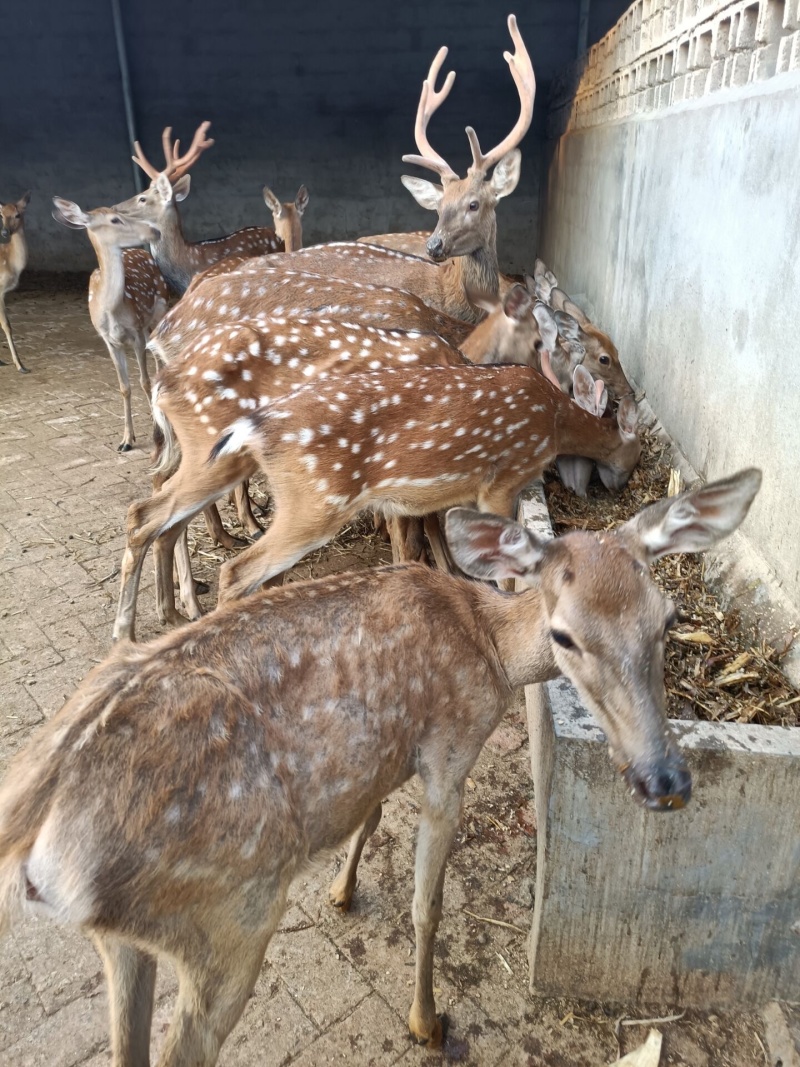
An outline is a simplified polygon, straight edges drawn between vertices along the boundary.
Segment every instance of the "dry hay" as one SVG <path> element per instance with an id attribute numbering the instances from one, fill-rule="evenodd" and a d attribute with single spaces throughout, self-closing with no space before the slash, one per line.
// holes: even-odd
<path id="1" fill-rule="evenodd" d="M 666 653 L 666 679 L 669 715 L 674 718 L 773 725 L 800 725 L 800 691 L 791 685 L 779 667 L 789 648 L 795 635 L 787 635 L 783 648 L 774 649 L 752 628 L 743 627 L 735 606 L 725 610 L 704 579 L 704 559 L 702 554 L 664 557 L 651 570 L 658 586 L 675 602 L 680 620 L 669 636 Z M 671 469 L 668 445 L 647 432 L 643 437 L 643 456 L 627 487 L 620 494 L 610 495 L 594 478 L 585 501 L 564 488 L 552 473 L 545 477 L 545 492 L 552 521 L 557 534 L 576 529 L 600 530 L 613 528 L 643 508 L 667 495 Z"/>

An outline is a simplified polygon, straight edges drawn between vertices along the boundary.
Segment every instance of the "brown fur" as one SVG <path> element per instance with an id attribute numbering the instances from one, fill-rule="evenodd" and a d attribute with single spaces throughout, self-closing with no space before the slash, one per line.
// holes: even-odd
<path id="1" fill-rule="evenodd" d="M 27 245 L 24 228 L 24 215 L 30 199 L 29 191 L 16 202 L 0 204 L 0 326 L 3 330 L 15 366 L 21 373 L 28 373 L 19 358 L 5 307 L 5 295 L 16 288 L 27 261 Z M 5 364 L 0 360 L 0 366 Z"/>

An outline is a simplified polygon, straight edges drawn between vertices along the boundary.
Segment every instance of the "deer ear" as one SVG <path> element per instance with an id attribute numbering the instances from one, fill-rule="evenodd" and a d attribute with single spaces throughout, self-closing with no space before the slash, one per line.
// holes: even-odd
<path id="1" fill-rule="evenodd" d="M 75 203 L 59 197 L 53 197 L 54 208 L 52 215 L 55 220 L 66 227 L 74 229 L 84 229 L 88 226 L 90 219 L 88 215 Z"/>
<path id="2" fill-rule="evenodd" d="M 566 293 L 555 284 L 550 291 L 550 304 L 553 309 L 560 312 L 564 311 L 564 306 L 568 301 L 569 299 Z"/>
<path id="3" fill-rule="evenodd" d="M 533 276 L 535 280 L 544 279 L 547 271 L 547 268 L 545 264 L 541 259 L 537 257 L 534 263 L 534 269 Z"/>
<path id="4" fill-rule="evenodd" d="M 181 202 L 186 199 L 190 192 L 191 178 L 190 174 L 184 174 L 172 187 L 172 192 L 176 201 Z"/>
<path id="5" fill-rule="evenodd" d="M 495 198 L 499 200 L 513 193 L 519 181 L 521 170 L 521 152 L 517 149 L 513 149 L 500 159 L 495 167 L 490 180 L 490 185 Z"/>
<path id="6" fill-rule="evenodd" d="M 266 205 L 276 218 L 282 218 L 285 214 L 285 210 L 283 205 L 278 199 L 268 186 L 264 186 L 262 192 L 263 198 Z"/>
<path id="7" fill-rule="evenodd" d="M 734 532 L 744 519 L 761 484 L 761 471 L 750 467 L 728 478 L 659 502 L 646 508 L 620 528 L 619 533 L 651 561 L 667 554 L 703 551 Z"/>
<path id="8" fill-rule="evenodd" d="M 560 337 L 569 342 L 576 344 L 581 344 L 581 337 L 580 326 L 576 319 L 571 315 L 563 311 L 557 311 L 555 314 L 555 319 Z"/>
<path id="9" fill-rule="evenodd" d="M 427 180 L 406 175 L 402 175 L 401 182 L 423 208 L 438 212 L 443 198 L 443 188 Z"/>
<path id="10" fill-rule="evenodd" d="M 23 213 L 27 207 L 30 201 L 31 197 L 31 191 L 27 191 L 17 202 L 17 207 L 20 213 Z"/>
<path id="11" fill-rule="evenodd" d="M 531 312 L 533 304 L 533 300 L 530 293 L 521 285 L 516 284 L 512 287 L 507 294 L 503 302 L 503 309 L 506 317 L 515 321 L 520 322 L 527 318 Z"/>
<path id="12" fill-rule="evenodd" d="M 596 409 L 595 382 L 591 374 L 583 365 L 579 364 L 573 369 L 572 390 L 575 402 L 582 408 L 593 414 L 597 414 Z"/>
<path id="13" fill-rule="evenodd" d="M 585 313 L 572 301 L 568 299 L 564 301 L 563 312 L 575 319 L 580 326 L 588 324 L 589 320 Z"/>
<path id="14" fill-rule="evenodd" d="M 295 197 L 295 207 L 299 215 L 302 217 L 308 205 L 310 197 L 306 185 L 301 185 Z"/>
<path id="15" fill-rule="evenodd" d="M 639 413 L 637 405 L 635 401 L 632 397 L 626 397 L 620 402 L 617 413 L 617 421 L 620 431 L 624 436 L 633 437 L 637 435 L 637 429 L 639 421 Z"/>
<path id="16" fill-rule="evenodd" d="M 509 578 L 533 578 L 544 553 L 545 544 L 519 523 L 501 517 L 464 508 L 452 508 L 446 515 L 446 538 L 455 562 L 467 575 L 486 580 L 499 580 Z"/>
<path id="17" fill-rule="evenodd" d="M 543 347 L 552 354 L 556 348 L 558 336 L 558 331 L 555 317 L 551 309 L 544 302 L 539 302 L 534 305 L 533 312 L 534 317 L 538 325 Z"/>

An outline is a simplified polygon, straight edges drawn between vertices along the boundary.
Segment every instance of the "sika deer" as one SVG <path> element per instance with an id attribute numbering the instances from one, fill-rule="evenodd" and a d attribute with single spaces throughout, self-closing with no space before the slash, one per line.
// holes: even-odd
<path id="1" fill-rule="evenodd" d="M 301 185 L 293 202 L 281 203 L 268 187 L 264 185 L 263 194 L 264 200 L 267 206 L 272 212 L 276 236 L 282 241 L 286 252 L 293 252 L 302 248 L 302 219 L 309 202 L 309 194 L 305 185 Z"/>
<path id="2" fill-rule="evenodd" d="M 89 309 L 92 322 L 107 347 L 115 367 L 123 400 L 125 432 L 117 451 L 130 451 L 135 440 L 130 399 L 130 388 L 124 345 L 132 344 L 138 364 L 141 386 L 150 403 L 151 386 L 146 361 L 146 347 L 149 330 L 160 321 L 167 309 L 168 291 L 165 282 L 148 252 L 132 247 L 157 238 L 158 232 L 151 224 L 130 218 L 111 208 L 100 208 L 87 212 L 82 211 L 76 203 L 54 196 L 53 219 L 72 229 L 85 229 L 97 255 L 99 267 L 91 274 L 89 289 Z"/>
<path id="3" fill-rule="evenodd" d="M 275 268 L 306 271 L 349 281 L 384 284 L 416 294 L 430 306 L 449 315 L 472 323 L 479 321 L 481 312 L 469 303 L 468 291 L 497 296 L 499 281 L 496 247 L 496 207 L 498 200 L 512 193 L 519 180 L 521 155 L 517 147 L 530 126 L 535 92 L 535 79 L 531 61 L 512 14 L 507 22 L 515 48 L 514 54 L 504 53 L 520 97 L 520 114 L 511 132 L 485 156 L 472 127 L 466 128 L 474 160 L 464 180 L 429 145 L 426 129 L 430 118 L 450 92 L 455 75 L 451 71 L 442 90 L 435 91 L 435 82 L 448 51 L 440 49 L 423 84 L 415 127 L 415 139 L 421 155 L 403 156 L 404 161 L 423 166 L 441 175 L 443 186 L 407 176 L 401 179 L 422 206 L 439 212 L 439 223 L 427 243 L 427 253 L 435 262 L 382 247 L 351 242 L 324 244 L 279 257 Z M 210 313 L 200 311 L 201 329 L 215 323 Z M 255 272 L 273 263 L 263 257 L 253 263 Z M 208 300 L 204 286 L 196 292 Z"/>
<path id="4" fill-rule="evenodd" d="M 0 322 L 15 366 L 21 373 L 29 373 L 19 359 L 5 307 L 5 294 L 16 289 L 21 274 L 27 264 L 27 245 L 24 230 L 24 214 L 30 200 L 31 192 L 26 192 L 19 201 L 0 205 Z M 4 361 L 0 361 L 0 366 L 5 365 Z"/>
<path id="5" fill-rule="evenodd" d="M 445 864 L 460 821 L 465 781 L 480 751 L 511 702 L 515 687 L 565 675 L 572 680 L 608 736 L 612 760 L 641 804 L 658 812 L 681 808 L 690 798 L 691 778 L 666 717 L 663 662 L 666 633 L 676 613 L 649 578 L 646 564 L 666 553 L 701 551 L 732 532 L 743 519 L 760 485 L 759 471 L 750 471 L 651 506 L 614 532 L 576 532 L 546 543 L 512 521 L 458 510 L 447 517 L 451 548 L 462 569 L 481 578 L 516 578 L 526 590 L 515 596 L 414 565 L 341 575 L 268 592 L 237 603 L 144 647 L 124 645 L 99 666 L 14 761 L 0 792 L 0 933 L 28 914 L 78 925 L 95 941 L 104 959 L 109 988 L 112 1057 L 116 1067 L 148 1064 L 157 958 L 171 959 L 180 980 L 177 1001 L 159 1061 L 160 1067 L 212 1067 L 251 993 L 295 875 L 354 833 L 348 863 L 330 889 L 334 904 L 349 905 L 360 848 L 379 823 L 382 799 L 418 773 L 425 790 L 417 842 L 413 915 L 416 939 L 416 983 L 408 1024 L 415 1040 L 436 1048 L 443 1038 L 433 995 L 433 948 L 442 913 Z"/>
<path id="6" fill-rule="evenodd" d="M 258 329 L 242 324 L 229 327 L 219 326 L 200 336 L 161 371 L 154 392 L 154 417 L 162 447 L 156 469 L 155 491 L 177 469 L 179 452 L 192 447 L 200 433 L 218 434 L 215 425 L 234 421 L 242 412 L 264 410 L 279 397 L 314 378 L 396 366 L 468 366 L 464 356 L 433 332 L 385 330 L 378 327 L 291 318 L 258 319 Z M 481 326 L 479 341 L 469 351 L 477 361 L 499 353 L 522 363 L 532 361 L 529 349 L 540 337 L 529 313 L 524 325 L 513 316 L 521 312 L 508 299 L 503 306 L 496 306 Z M 176 609 L 171 579 L 172 549 L 170 538 L 160 539 L 156 554 L 156 593 L 160 621 L 183 622 Z M 188 576 L 188 557 L 181 546 L 182 595 L 190 617 L 197 618 L 201 612 Z M 398 558 L 412 551 L 404 542 L 413 535 L 392 529 L 392 543 Z M 429 519 L 429 537 L 434 540 L 436 533 Z"/>
<path id="7" fill-rule="evenodd" d="M 425 515 L 453 505 L 477 501 L 479 509 L 511 514 L 517 494 L 559 454 L 575 453 L 596 459 L 607 486 L 624 486 L 640 455 L 635 403 L 628 398 L 620 407 L 619 424 L 588 415 L 530 367 L 463 367 L 369 371 L 317 382 L 275 400 L 265 409 L 227 423 L 208 460 L 207 441 L 230 417 L 221 397 L 202 408 L 209 423 L 188 425 L 181 440 L 181 468 L 153 498 L 131 505 L 114 637 L 133 637 L 137 588 L 144 556 L 152 541 L 161 539 L 155 562 L 167 556 L 183 528 L 199 510 L 260 467 L 268 477 L 274 508 L 273 523 L 261 539 L 221 568 L 220 599 L 246 595 L 281 574 L 310 551 L 327 543 L 346 521 L 366 509 L 390 515 Z M 154 404 L 179 432 L 171 402 L 158 396 Z"/>
<path id="8" fill-rule="evenodd" d="M 257 256 L 282 250 L 282 244 L 273 230 L 265 227 L 248 227 L 222 237 L 193 243 L 187 242 L 183 234 L 177 203 L 188 197 L 191 181 L 188 170 L 215 141 L 206 137 L 210 122 L 204 122 L 198 128 L 189 149 L 183 156 L 179 155 L 179 141 L 171 142 L 171 126 L 164 129 L 162 137 L 166 168 L 161 172 L 147 160 L 138 142 L 133 160 L 151 177 L 151 186 L 145 191 L 116 206 L 116 210 L 136 219 L 148 222 L 158 231 L 159 236 L 150 242 L 150 251 L 156 263 L 172 289 L 179 294 L 184 293 L 194 275 L 219 260 L 231 255 L 246 254 Z"/>
<path id="9" fill-rule="evenodd" d="M 627 379 L 621 366 L 618 351 L 608 335 L 591 323 L 585 314 L 561 289 L 553 288 L 550 295 L 550 301 L 559 335 L 559 346 L 566 358 L 565 370 L 558 376 L 569 381 L 576 365 L 582 364 L 594 377 L 600 377 L 605 381 L 612 399 L 635 395 L 633 388 Z"/>

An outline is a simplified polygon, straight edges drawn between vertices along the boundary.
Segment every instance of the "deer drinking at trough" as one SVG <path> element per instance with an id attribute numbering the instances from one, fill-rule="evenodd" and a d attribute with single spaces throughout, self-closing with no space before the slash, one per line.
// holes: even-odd
<path id="1" fill-rule="evenodd" d="M 691 778 L 665 715 L 664 644 L 676 611 L 650 580 L 647 564 L 664 554 L 701 551 L 732 532 L 743 519 L 760 485 L 760 472 L 753 470 L 652 505 L 613 532 L 575 532 L 547 543 L 510 520 L 458 509 L 447 516 L 447 535 L 457 563 L 476 578 L 518 579 L 524 591 L 510 596 L 485 585 L 411 565 L 343 575 L 274 590 L 238 602 L 145 646 L 121 645 L 100 665 L 14 760 L 0 792 L 0 934 L 23 916 L 40 916 L 77 926 L 95 941 L 105 964 L 109 992 L 113 1067 L 140 1067 L 148 1063 L 157 960 L 171 960 L 180 981 L 173 1017 L 160 1052 L 159 1067 L 212 1067 L 250 996 L 294 878 L 319 856 L 352 838 L 347 862 L 329 892 L 334 905 L 350 905 L 361 847 L 379 823 L 382 799 L 417 773 L 423 785 L 412 913 L 416 940 L 416 971 L 409 1025 L 413 1038 L 435 1048 L 443 1037 L 433 995 L 434 939 L 442 916 L 445 864 L 460 821 L 466 777 L 519 686 L 567 675 L 606 732 L 612 760 L 639 802 L 657 812 L 679 809 L 690 799 Z"/>
<path id="2" fill-rule="evenodd" d="M 640 455 L 636 406 L 629 397 L 620 406 L 618 422 L 596 418 L 581 409 L 536 371 L 525 366 L 388 368 L 319 380 L 271 402 L 264 410 L 243 415 L 238 396 L 210 388 L 201 402 L 194 383 L 183 388 L 196 395 L 205 423 L 184 399 L 156 396 L 154 406 L 171 425 L 180 443 L 181 467 L 155 495 L 130 507 L 114 638 L 133 637 L 136 596 L 144 554 L 158 537 L 157 558 L 168 555 L 182 529 L 198 511 L 260 467 L 267 477 L 275 506 L 272 525 L 260 540 L 221 568 L 220 598 L 243 596 L 284 572 L 308 552 L 327 543 L 347 521 L 364 509 L 392 515 L 424 516 L 449 506 L 477 501 L 480 509 L 510 515 L 518 493 L 560 453 L 586 455 L 598 461 L 605 484 L 617 489 L 626 482 Z M 240 377 L 251 370 L 244 360 Z"/>
<path id="3" fill-rule="evenodd" d="M 129 451 L 135 441 L 125 349 L 126 344 L 132 346 L 137 360 L 141 386 L 150 403 L 151 386 L 146 359 L 146 345 L 150 330 L 160 321 L 167 309 L 168 293 L 166 283 L 148 252 L 135 247 L 151 240 L 159 232 L 149 223 L 130 218 L 112 208 L 100 208 L 84 212 L 76 203 L 54 196 L 53 219 L 72 229 L 85 229 L 98 258 L 98 267 L 91 275 L 89 286 L 89 311 L 93 325 L 106 345 L 116 370 L 123 401 L 125 430 L 118 451 Z"/>
<path id="4" fill-rule="evenodd" d="M 24 229 L 24 215 L 30 200 L 31 192 L 26 192 L 18 201 L 0 205 L 0 325 L 3 329 L 13 362 L 19 372 L 29 373 L 19 359 L 5 306 L 5 295 L 16 288 L 21 274 L 25 268 L 27 261 L 27 246 Z M 0 366 L 5 364 L 0 360 Z"/>

